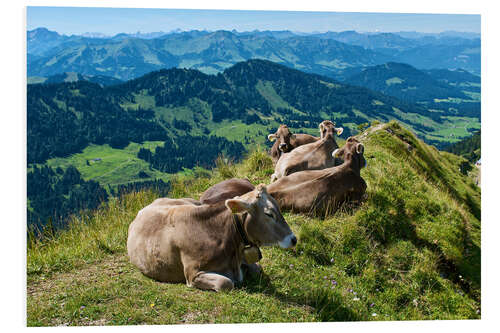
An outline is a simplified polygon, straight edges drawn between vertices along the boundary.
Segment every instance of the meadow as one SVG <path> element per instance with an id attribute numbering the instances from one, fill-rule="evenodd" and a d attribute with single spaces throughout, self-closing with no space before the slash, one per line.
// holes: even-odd
<path id="1" fill-rule="evenodd" d="M 139 210 L 153 201 L 158 195 L 149 191 L 132 193 L 120 198 L 114 198 L 91 214 L 73 218 L 68 228 L 38 239 L 29 239 L 27 253 L 27 326 L 225 323 L 367 321 L 394 320 L 481 319 L 481 193 L 472 176 L 460 173 L 459 166 L 465 159 L 425 144 L 398 123 L 393 121 L 368 128 L 357 136 L 365 146 L 365 157 L 369 165 L 360 173 L 368 185 L 366 197 L 359 206 L 345 205 L 333 215 L 323 216 L 284 213 L 285 218 L 299 239 L 295 249 L 263 248 L 262 275 L 249 276 L 240 286 L 229 292 L 214 293 L 190 288 L 183 284 L 160 283 L 144 276 L 128 261 L 126 243 L 128 226 Z M 228 178 L 248 178 L 253 184 L 268 183 L 273 170 L 271 160 L 263 148 L 258 145 L 238 164 L 220 158 L 212 171 L 196 170 L 173 177 L 170 197 L 191 197 L 196 199 L 210 186 Z"/>

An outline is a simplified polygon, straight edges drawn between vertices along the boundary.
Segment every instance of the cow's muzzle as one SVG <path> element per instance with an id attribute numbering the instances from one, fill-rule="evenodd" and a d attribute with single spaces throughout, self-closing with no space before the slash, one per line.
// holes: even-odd
<path id="1" fill-rule="evenodd" d="M 297 244 L 297 240 L 296 236 L 292 233 L 288 235 L 281 241 L 279 241 L 279 246 L 283 248 L 289 248 L 293 247 Z"/>

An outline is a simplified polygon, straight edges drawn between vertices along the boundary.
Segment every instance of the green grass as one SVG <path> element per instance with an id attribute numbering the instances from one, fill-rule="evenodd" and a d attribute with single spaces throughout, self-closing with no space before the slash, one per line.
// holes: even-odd
<path id="1" fill-rule="evenodd" d="M 210 135 L 222 136 L 231 141 L 240 141 L 248 148 L 255 145 L 255 143 L 262 144 L 267 140 L 267 136 L 270 132 L 270 126 L 263 125 L 259 124 L 254 124 L 248 125 L 240 121 L 230 121 L 224 120 L 216 125 L 207 127 L 211 130 Z M 248 142 L 245 142 L 245 137 L 248 137 Z"/>
<path id="2" fill-rule="evenodd" d="M 46 163 L 50 167 L 55 168 L 60 167 L 64 169 L 71 165 L 77 168 L 85 180 L 93 179 L 104 185 L 114 185 L 141 179 L 136 175 L 143 170 L 153 178 L 159 178 L 165 180 L 169 178 L 168 174 L 155 170 L 150 170 L 147 162 L 138 158 L 137 154 L 140 148 L 146 148 L 153 151 L 158 146 L 162 146 L 164 142 L 158 141 L 151 141 L 141 144 L 135 143 L 131 143 L 123 149 L 115 149 L 106 144 L 104 145 L 89 145 L 80 153 L 74 154 L 69 157 L 49 159 Z M 99 161 L 92 161 L 98 158 L 102 159 Z"/>
<path id="3" fill-rule="evenodd" d="M 256 86 L 257 91 L 265 98 L 274 109 L 279 108 L 285 108 L 289 109 L 292 108 L 288 103 L 279 96 L 273 87 L 271 82 L 265 81 L 267 82 L 263 82 L 259 80 Z"/>
<path id="4" fill-rule="evenodd" d="M 390 122 L 375 129 L 369 128 L 359 136 L 365 146 L 365 156 L 369 165 L 361 172 L 368 185 L 365 201 L 357 207 L 345 206 L 333 215 L 323 217 L 284 213 L 285 218 L 298 238 L 296 249 L 263 248 L 262 266 L 265 274 L 247 278 L 242 285 L 230 292 L 215 293 L 189 288 L 184 284 L 159 283 L 144 276 L 129 262 L 126 253 L 127 228 L 139 210 L 157 198 L 153 192 L 132 193 L 119 200 L 112 200 L 88 217 L 74 218 L 69 228 L 42 240 L 29 242 L 27 254 L 27 326 L 217 323 L 345 321 L 459 319 L 479 319 L 481 305 L 480 240 L 480 190 L 475 184 L 472 176 L 463 175 L 457 170 L 463 158 L 439 151 L 424 144 L 396 122 Z M 170 197 L 198 197 L 206 188 L 224 179 L 235 177 L 247 177 L 253 184 L 267 183 L 273 170 L 271 160 L 261 148 L 257 147 L 238 165 L 220 159 L 213 171 L 195 170 L 173 178 Z"/>

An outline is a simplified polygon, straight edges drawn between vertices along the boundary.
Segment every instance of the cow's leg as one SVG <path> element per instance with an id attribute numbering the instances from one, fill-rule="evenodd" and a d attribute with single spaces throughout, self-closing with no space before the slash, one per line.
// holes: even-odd
<path id="1" fill-rule="evenodd" d="M 257 263 L 250 264 L 244 263 L 243 262 L 242 267 L 247 273 L 254 274 L 258 274 L 262 273 L 262 267 Z"/>
<path id="2" fill-rule="evenodd" d="M 191 286 L 204 290 L 215 290 L 213 291 L 230 290 L 234 288 L 232 280 L 220 274 L 214 273 L 209 273 L 201 272 L 196 275 L 191 284 Z"/>

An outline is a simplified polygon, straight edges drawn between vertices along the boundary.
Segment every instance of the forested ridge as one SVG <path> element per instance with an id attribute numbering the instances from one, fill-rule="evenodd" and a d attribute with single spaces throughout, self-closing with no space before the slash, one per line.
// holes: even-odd
<path id="1" fill-rule="evenodd" d="M 28 146 L 27 157 L 28 163 L 42 163 L 49 158 L 59 156 L 65 156 L 80 151 L 90 143 L 101 144 L 105 143 L 118 148 L 126 146 L 130 141 L 139 142 L 146 140 L 161 140 L 166 138 L 165 130 L 145 112 L 133 114 L 122 109 L 114 100 L 113 95 L 96 84 L 84 81 L 79 81 L 72 83 L 28 85 L 28 118 Z"/>
<path id="2" fill-rule="evenodd" d="M 475 162 L 481 158 L 481 131 L 478 131 L 471 136 L 463 140 L 453 144 L 445 148 L 444 150 L 460 156 L 464 157 L 471 162 Z"/>
<path id="3" fill-rule="evenodd" d="M 469 99 L 464 93 L 456 87 L 451 86 L 446 82 L 435 80 L 432 76 L 409 65 L 400 63 L 387 63 L 387 64 L 369 67 L 358 74 L 352 76 L 346 80 L 346 82 L 357 85 L 366 87 L 373 90 L 381 92 L 388 95 L 396 97 L 401 100 L 411 103 L 426 101 L 431 101 L 437 98 L 456 98 Z M 439 75 L 438 71 L 435 75 Z"/>

